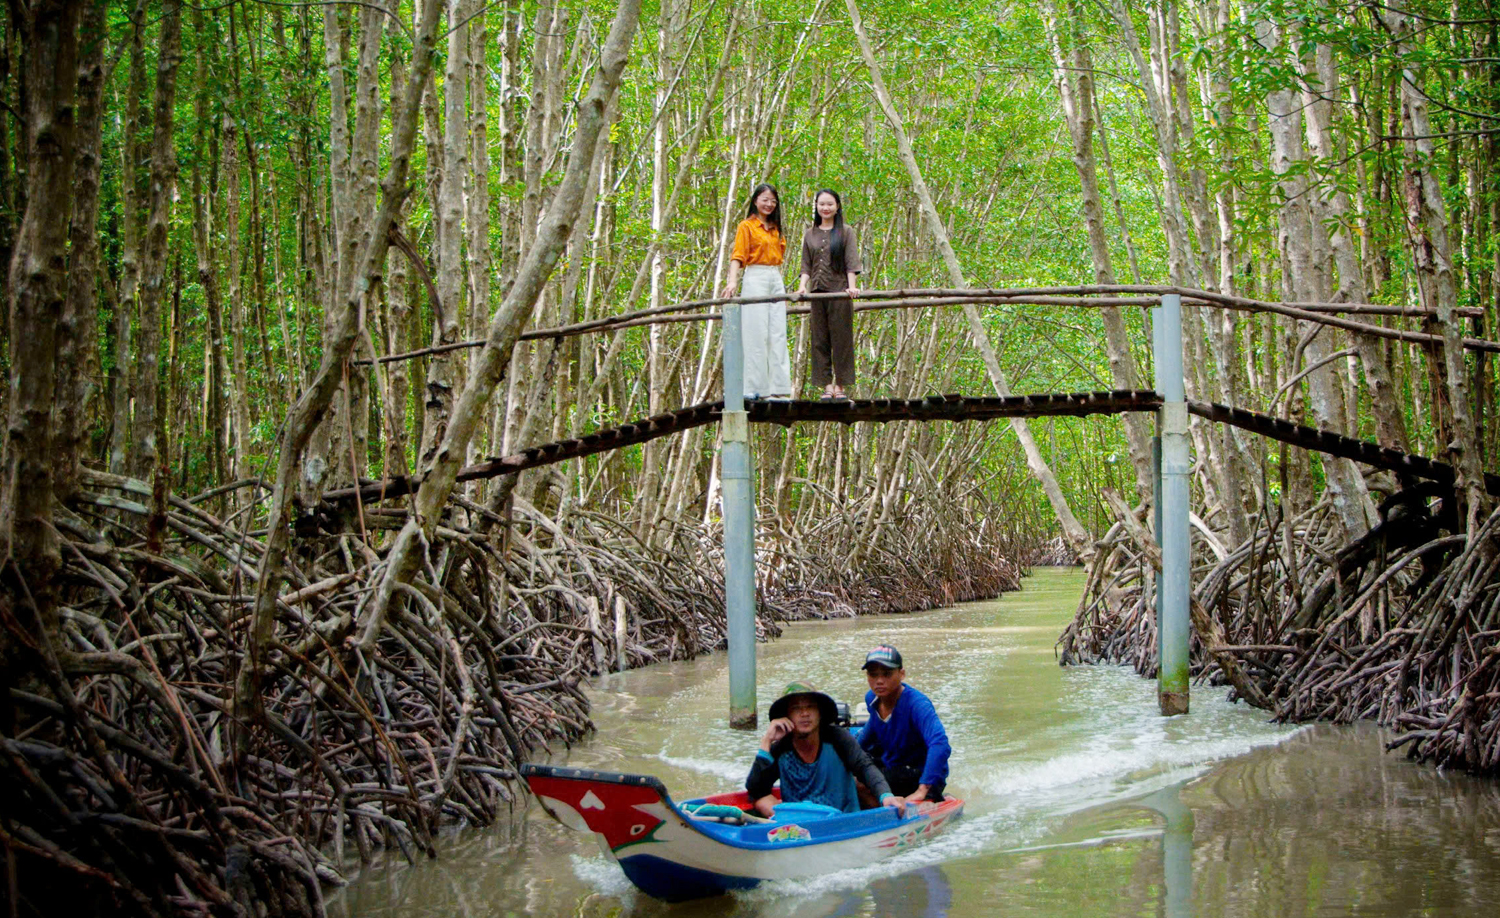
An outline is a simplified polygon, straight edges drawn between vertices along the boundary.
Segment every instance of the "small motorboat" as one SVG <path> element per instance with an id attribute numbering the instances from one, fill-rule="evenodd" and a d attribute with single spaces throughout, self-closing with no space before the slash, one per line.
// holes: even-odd
<path id="1" fill-rule="evenodd" d="M 773 820 L 756 815 L 746 791 L 724 793 L 676 804 L 658 778 L 525 763 L 520 771 L 549 813 L 570 828 L 596 833 L 605 852 L 617 861 L 630 881 L 647 894 L 672 903 L 756 886 L 759 882 L 822 874 L 866 865 L 934 836 L 963 811 L 963 802 L 953 797 L 908 806 L 904 818 L 887 806 L 851 814 L 812 803 L 778 803 Z"/>

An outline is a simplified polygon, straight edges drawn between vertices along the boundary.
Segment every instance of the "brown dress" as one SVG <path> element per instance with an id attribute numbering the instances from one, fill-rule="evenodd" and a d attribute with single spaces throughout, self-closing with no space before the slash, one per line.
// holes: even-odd
<path id="1" fill-rule="evenodd" d="M 825 388 L 831 381 L 842 387 L 852 387 L 855 380 L 855 362 L 853 336 L 853 304 L 850 298 L 814 301 L 810 304 L 812 385 Z M 816 226 L 805 231 L 802 248 L 802 273 L 809 276 L 809 291 L 814 292 L 830 292 L 848 290 L 847 274 L 863 272 L 854 228 L 846 224 L 843 229 L 844 245 L 842 264 L 835 264 L 831 250 L 831 231 Z"/>

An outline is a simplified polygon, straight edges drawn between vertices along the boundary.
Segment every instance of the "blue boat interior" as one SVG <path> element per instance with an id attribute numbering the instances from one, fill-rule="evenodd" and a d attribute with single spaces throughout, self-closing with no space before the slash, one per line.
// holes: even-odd
<path id="1" fill-rule="evenodd" d="M 824 843 L 852 838 L 889 828 L 901 822 L 919 820 L 920 816 L 914 813 L 903 819 L 890 807 L 881 807 L 856 813 L 845 813 L 833 807 L 813 803 L 795 802 L 777 804 L 772 821 L 744 825 L 688 820 L 693 827 L 707 836 L 735 847 L 751 849 L 766 849 Z M 686 805 L 703 803 L 699 800 L 688 801 Z"/>

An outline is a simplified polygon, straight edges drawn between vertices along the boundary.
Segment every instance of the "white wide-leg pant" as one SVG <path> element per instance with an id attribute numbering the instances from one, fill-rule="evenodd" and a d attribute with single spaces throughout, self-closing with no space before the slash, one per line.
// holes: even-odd
<path id="1" fill-rule="evenodd" d="M 742 308 L 744 367 L 744 397 L 790 397 L 792 393 L 786 325 L 786 303 L 782 301 L 746 304 Z M 766 296 L 785 293 L 780 266 L 750 265 L 745 268 L 740 292 L 743 297 Z"/>

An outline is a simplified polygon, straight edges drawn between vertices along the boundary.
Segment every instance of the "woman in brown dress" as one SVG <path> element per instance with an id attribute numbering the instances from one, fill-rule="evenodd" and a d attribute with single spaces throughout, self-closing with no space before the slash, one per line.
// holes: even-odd
<path id="1" fill-rule="evenodd" d="M 822 398 L 841 399 L 850 397 L 848 391 L 854 385 L 855 365 L 853 334 L 853 297 L 858 295 L 857 276 L 862 270 L 854 228 L 845 225 L 840 196 L 832 190 L 822 189 L 814 197 L 814 223 L 804 234 L 802 249 L 800 292 L 847 292 L 847 297 L 815 300 L 811 304 L 812 384 L 823 387 Z"/>

